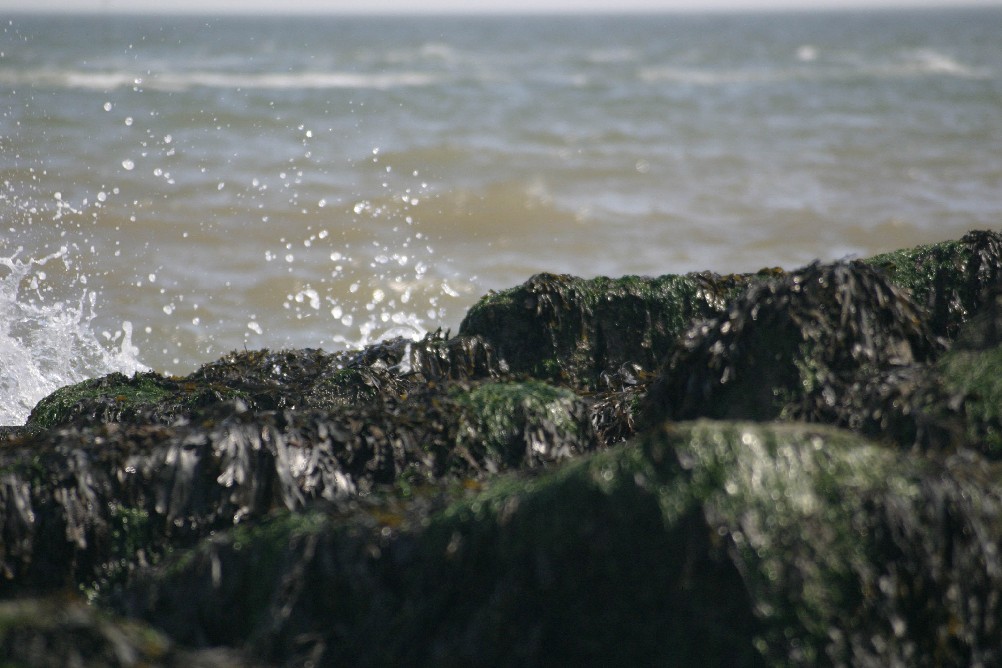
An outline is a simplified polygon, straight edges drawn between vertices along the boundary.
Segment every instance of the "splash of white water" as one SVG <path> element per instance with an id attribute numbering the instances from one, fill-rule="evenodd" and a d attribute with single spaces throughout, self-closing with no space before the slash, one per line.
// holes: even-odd
<path id="1" fill-rule="evenodd" d="M 22 425 L 37 401 L 61 386 L 117 371 L 129 374 L 147 369 L 138 359 L 138 351 L 131 342 L 132 327 L 130 322 L 123 322 L 120 336 L 116 338 L 117 348 L 107 348 L 100 343 L 91 326 L 95 313 L 96 294 L 84 290 L 76 303 L 61 301 L 46 303 L 39 290 L 39 282 L 45 280 L 44 266 L 51 262 L 61 262 L 68 268 L 67 248 L 63 247 L 57 252 L 38 258 L 19 259 L 22 247 L 9 257 L 0 257 L 0 267 L 7 269 L 6 276 L 0 276 L 0 425 Z"/>

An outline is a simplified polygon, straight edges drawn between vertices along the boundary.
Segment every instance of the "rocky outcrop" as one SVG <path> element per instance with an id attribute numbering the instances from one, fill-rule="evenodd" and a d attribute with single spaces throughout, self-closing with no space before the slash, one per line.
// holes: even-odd
<path id="1" fill-rule="evenodd" d="M 856 261 L 731 276 L 710 274 L 589 280 L 547 274 L 483 299 L 469 312 L 457 337 L 437 331 L 420 341 L 393 340 L 353 352 L 249 351 L 231 353 L 185 377 L 114 374 L 61 389 L 38 403 L 26 426 L 0 429 L 0 600 L 0 644 L 20 662 L 225 665 L 251 657 L 267 665 L 653 664 L 708 665 L 993 665 L 1001 662 L 1002 418 L 1002 285 L 1002 236 L 978 231 L 961 239 Z"/>

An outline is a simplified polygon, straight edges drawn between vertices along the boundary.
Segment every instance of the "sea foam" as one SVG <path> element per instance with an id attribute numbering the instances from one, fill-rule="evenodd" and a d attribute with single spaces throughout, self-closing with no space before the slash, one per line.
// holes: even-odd
<path id="1" fill-rule="evenodd" d="M 111 337 L 111 347 L 103 345 L 92 328 L 97 298 L 94 292 L 84 290 L 76 302 L 55 301 L 48 304 L 39 290 L 39 282 L 45 280 L 45 265 L 57 262 L 70 265 L 66 247 L 40 258 L 19 259 L 22 249 L 9 256 L 0 258 L 0 267 L 7 269 L 4 276 L 0 276 L 0 425 L 22 425 L 37 401 L 59 387 L 116 371 L 131 374 L 145 369 L 131 340 L 132 324 L 124 321 L 121 330 Z"/>

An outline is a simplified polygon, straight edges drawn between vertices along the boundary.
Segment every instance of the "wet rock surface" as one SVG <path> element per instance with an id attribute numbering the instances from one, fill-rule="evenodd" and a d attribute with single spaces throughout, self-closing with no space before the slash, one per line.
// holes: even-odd
<path id="1" fill-rule="evenodd" d="M 456 336 L 438 331 L 419 341 L 392 340 L 357 351 L 247 351 L 231 353 L 185 377 L 113 374 L 62 389 L 39 402 L 25 426 L 0 429 L 0 643 L 16 643 L 24 664 L 222 665 L 251 656 L 267 665 L 409 665 L 605 663 L 692 665 L 993 665 L 1000 662 L 1002 392 L 1002 242 L 995 232 L 972 232 L 962 239 L 854 261 L 727 276 L 708 273 L 614 279 L 540 275 L 515 288 L 486 296 L 470 311 Z"/>

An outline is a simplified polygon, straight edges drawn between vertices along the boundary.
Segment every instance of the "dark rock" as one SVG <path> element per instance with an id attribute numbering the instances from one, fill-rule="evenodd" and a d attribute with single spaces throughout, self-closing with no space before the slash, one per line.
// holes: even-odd
<path id="1" fill-rule="evenodd" d="M 996 665 L 1002 658 L 1002 570 L 999 553 L 1002 524 L 999 467 L 970 452 L 937 460 L 869 443 L 850 433 L 822 426 L 697 422 L 656 428 L 639 442 L 590 456 L 540 476 L 509 475 L 486 482 L 486 490 L 450 504 L 414 496 L 402 506 L 399 498 L 359 499 L 347 515 L 325 509 L 275 515 L 263 524 L 222 533 L 138 580 L 120 605 L 191 644 L 246 646 L 270 660 L 361 665 L 564 665 L 581 662 L 611 665 Z"/>
<path id="2" fill-rule="evenodd" d="M 814 264 L 778 279 L 756 282 L 724 308 L 722 315 L 691 325 L 649 393 L 645 409 L 647 423 L 655 424 L 666 416 L 676 419 L 703 417 L 764 420 L 793 419 L 822 422 L 859 428 L 873 419 L 852 393 L 854 388 L 899 369 L 932 359 L 945 348 L 924 322 L 924 311 L 879 271 L 860 261 L 826 265 Z"/>
<path id="3" fill-rule="evenodd" d="M 27 420 L 27 429 L 37 431 L 67 424 L 86 425 L 117 422 L 170 424 L 178 420 L 188 419 L 205 409 L 238 401 L 249 410 L 270 410 L 308 408 L 330 409 L 397 398 L 432 381 L 497 378 L 507 370 L 503 361 L 498 359 L 491 346 L 478 337 L 448 337 L 438 330 L 419 341 L 395 340 L 375 345 L 361 351 L 330 354 L 312 349 L 273 351 L 268 350 L 233 352 L 185 377 L 166 377 L 151 372 L 128 377 L 117 373 L 59 389 L 38 403 Z"/>
<path id="4" fill-rule="evenodd" d="M 190 668 L 236 668 L 258 665 L 251 658 L 231 650 L 218 649 L 196 652 L 184 650 L 161 633 L 134 620 L 117 619 L 69 596 L 41 599 L 28 599 L 0 602 L 0 653 L 4 666 L 12 666 L 64 668 L 70 666 L 97 666 L 113 668 L 141 668 L 147 666 Z"/>
<path id="5" fill-rule="evenodd" d="M 981 307 L 987 293 L 997 287 L 1002 276 L 1002 235 L 993 231 L 972 231 L 959 240 L 905 249 L 872 257 L 865 262 L 884 271 L 893 282 L 909 291 L 914 301 L 928 311 L 928 323 L 935 334 L 953 339 L 966 320 Z"/>
<path id="6" fill-rule="evenodd" d="M 94 590 L 113 585 L 135 567 L 156 561 L 166 550 L 191 544 L 218 529 L 261 516 L 275 508 L 297 509 L 313 499 L 337 500 L 374 491 L 381 486 L 430 484 L 443 479 L 473 479 L 512 467 L 538 468 L 597 447 L 586 403 L 568 391 L 536 381 L 519 384 L 490 383 L 470 384 L 453 381 L 435 384 L 404 397 L 386 396 L 379 404 L 365 403 L 338 411 L 294 410 L 253 412 L 240 405 L 224 405 L 201 413 L 190 423 L 132 425 L 111 423 L 46 431 L 0 450 L 0 594 L 80 585 Z"/>
<path id="7" fill-rule="evenodd" d="M 615 279 L 602 277 L 587 280 L 565 275 L 541 274 L 534 276 L 521 286 L 486 296 L 470 309 L 460 327 L 460 334 L 481 337 L 493 346 L 514 372 L 524 373 L 577 387 L 599 387 L 602 374 L 615 372 L 625 364 L 635 364 L 648 371 L 654 369 L 692 319 L 717 314 L 726 300 L 753 276 L 721 276 L 707 272 L 654 278 L 631 276 Z"/>
<path id="8" fill-rule="evenodd" d="M 0 650 L 24 662 L 147 662 L 165 665 L 234 660 L 239 653 L 190 654 L 171 643 L 235 648 L 264 662 L 291 665 L 627 664 L 684 665 L 994 665 L 1002 663 L 1002 556 L 1002 477 L 1002 311 L 999 234 L 975 231 L 962 239 L 851 262 L 737 276 L 708 274 L 617 279 L 538 275 L 519 287 L 486 296 L 468 313 L 457 338 L 436 331 L 420 341 L 390 340 L 358 351 L 329 354 L 319 350 L 234 352 L 184 378 L 115 374 L 64 388 L 39 403 L 25 427 L 0 429 L 0 598 L 77 588 L 98 604 L 151 621 L 168 634 L 144 649 L 128 648 L 147 631 L 68 601 L 65 615 L 48 599 L 0 609 Z M 662 422 L 703 416 L 756 422 Z M 639 439 L 594 455 L 591 450 L 627 440 L 646 427 Z"/>

